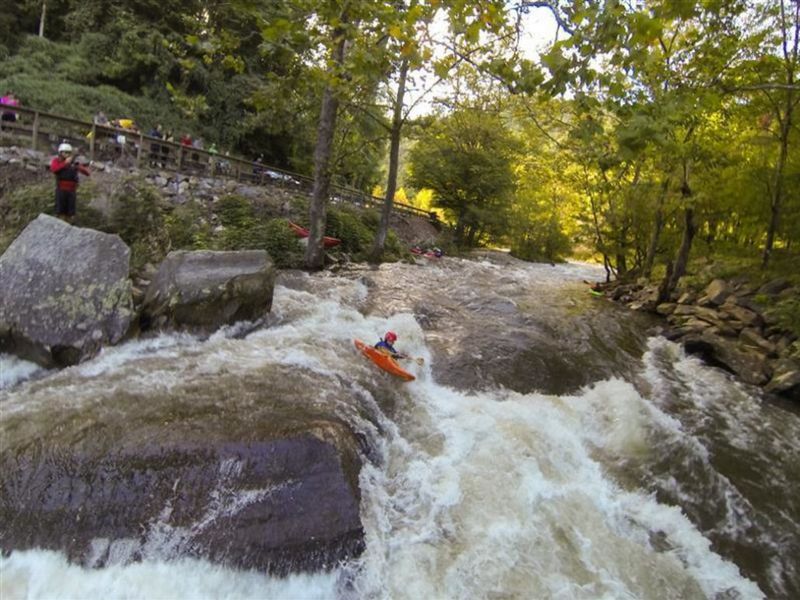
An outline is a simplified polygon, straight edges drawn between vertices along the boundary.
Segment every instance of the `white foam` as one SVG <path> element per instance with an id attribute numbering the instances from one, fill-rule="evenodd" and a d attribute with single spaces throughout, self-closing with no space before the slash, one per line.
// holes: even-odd
<path id="1" fill-rule="evenodd" d="M 337 572 L 310 575 L 297 574 L 281 579 L 256 572 L 229 569 L 200 560 L 184 559 L 171 562 L 146 562 L 111 566 L 101 569 L 88 569 L 69 564 L 61 554 L 44 551 L 12 552 L 9 557 L 0 557 L 0 597 L 4 600 L 35 600 L 101 598 L 110 600 L 169 599 L 182 598 L 196 600 L 209 599 L 220 600 L 231 599 L 320 600 L 337 598 Z"/>
<path id="2" fill-rule="evenodd" d="M 736 566 L 711 551 L 709 542 L 677 508 L 661 505 L 649 494 L 625 492 L 617 485 L 594 456 L 599 444 L 618 455 L 636 455 L 647 451 L 644 431 L 655 424 L 644 400 L 629 383 L 610 381 L 572 397 L 552 397 L 499 391 L 474 395 L 462 394 L 428 381 L 413 389 L 414 410 L 427 414 L 414 420 L 425 425 L 403 432 L 403 439 L 389 449 L 389 463 L 385 472 L 367 469 L 362 479 L 369 507 L 364 513 L 369 542 L 359 570 L 359 595 L 396 598 L 441 597 L 456 598 L 500 596 L 517 597 L 645 597 L 655 593 L 667 597 L 694 593 L 709 596 L 732 591 L 744 598 L 763 597 L 757 586 L 740 575 Z M 650 534 L 660 534 L 672 550 L 665 552 L 650 545 Z"/>
<path id="3" fill-rule="evenodd" d="M 47 371 L 35 363 L 20 359 L 16 356 L 0 353 L 0 390 L 9 389 L 35 376 L 43 374 Z"/>

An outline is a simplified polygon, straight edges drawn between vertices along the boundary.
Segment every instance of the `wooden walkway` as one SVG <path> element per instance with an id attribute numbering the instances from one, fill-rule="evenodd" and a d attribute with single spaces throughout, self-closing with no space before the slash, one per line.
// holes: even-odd
<path id="1" fill-rule="evenodd" d="M 0 105 L 0 111 L 17 113 L 17 121 L 3 121 L 0 133 L 0 145 L 9 144 L 56 154 L 58 145 L 67 141 L 81 154 L 93 161 L 106 161 L 122 166 L 142 169 L 171 171 L 200 176 L 228 178 L 260 186 L 277 186 L 296 190 L 310 195 L 313 187 L 313 178 L 238 157 L 214 153 L 149 136 L 139 132 L 100 125 L 28 108 Z M 330 184 L 330 202 L 346 202 L 365 207 L 379 207 L 383 205 L 383 199 L 346 186 Z M 405 203 L 393 202 L 394 211 L 436 220 L 435 214 Z"/>

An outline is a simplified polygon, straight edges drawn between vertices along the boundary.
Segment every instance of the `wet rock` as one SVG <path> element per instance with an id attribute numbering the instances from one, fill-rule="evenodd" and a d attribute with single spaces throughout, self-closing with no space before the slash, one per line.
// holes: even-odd
<path id="1" fill-rule="evenodd" d="M 783 359 L 776 362 L 773 376 L 765 388 L 766 391 L 782 395 L 796 400 L 800 400 L 800 362 L 792 359 Z"/>
<path id="2" fill-rule="evenodd" d="M 707 331 L 700 333 L 690 334 L 680 339 L 688 352 L 699 355 L 707 362 L 713 365 L 721 367 L 735 374 L 746 383 L 757 385 L 764 385 L 769 381 L 772 374 L 771 369 L 764 355 L 758 352 L 750 351 L 743 347 L 735 340 L 731 340 Z"/>
<path id="3" fill-rule="evenodd" d="M 738 305 L 731 302 L 727 301 L 720 307 L 720 311 L 725 318 L 738 320 L 746 327 L 751 327 L 763 325 L 763 318 L 756 312 L 747 308 Z"/>
<path id="4" fill-rule="evenodd" d="M 709 284 L 704 293 L 704 298 L 710 303 L 714 305 L 720 305 L 733 293 L 733 289 L 725 280 L 719 279 L 715 279 Z"/>
<path id="5" fill-rule="evenodd" d="M 187 328 L 210 332 L 224 325 L 242 321 L 256 321 L 271 310 L 276 270 L 266 251 L 257 251 L 217 252 L 206 251 L 192 252 L 179 251 L 170 253 L 161 265 L 147 290 L 142 310 L 141 320 L 144 329 L 155 328 Z"/>
<path id="6" fill-rule="evenodd" d="M 95 355 L 103 345 L 118 343 L 127 332 L 133 315 L 132 308 L 131 283 L 128 277 L 130 250 L 118 236 L 72 226 L 52 217 L 41 215 L 25 228 L 0 258 L 0 351 L 11 353 L 46 366 L 65 366 L 78 363 Z"/>
<path id="7" fill-rule="evenodd" d="M 777 295 L 786 289 L 790 287 L 791 283 L 785 278 L 779 278 L 762 285 L 759 289 L 757 293 L 772 296 Z"/>
<path id="8" fill-rule="evenodd" d="M 694 292 L 688 291 L 680 295 L 677 301 L 680 304 L 693 304 L 697 300 L 697 296 Z"/>
<path id="9" fill-rule="evenodd" d="M 346 471 L 347 461 L 359 461 L 352 452 L 308 433 L 280 438 L 237 442 L 142 444 L 140 448 L 100 454 L 92 452 L 61 452 L 60 461 L 27 452 L 4 456 L 0 512 L 5 527 L 0 542 L 3 552 L 36 548 L 64 551 L 72 562 L 91 567 L 137 562 L 146 559 L 200 558 L 240 569 L 256 569 L 283 576 L 291 572 L 322 570 L 362 553 L 364 545 L 359 512 L 360 493 Z"/>
<path id="10" fill-rule="evenodd" d="M 662 303 L 656 306 L 656 312 L 661 315 L 666 316 L 670 315 L 675 311 L 676 307 L 676 303 Z"/>
<path id="11" fill-rule="evenodd" d="M 777 356 L 777 348 L 775 344 L 762 337 L 756 329 L 748 327 L 742 330 L 739 337 L 744 344 L 754 347 L 759 348 L 771 356 Z"/>

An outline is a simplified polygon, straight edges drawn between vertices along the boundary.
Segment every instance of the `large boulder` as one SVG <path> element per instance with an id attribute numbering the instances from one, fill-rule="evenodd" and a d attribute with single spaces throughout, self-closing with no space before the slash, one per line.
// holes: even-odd
<path id="1" fill-rule="evenodd" d="M 282 575 L 292 571 L 313 571 L 329 568 L 362 552 L 364 545 L 358 484 L 364 435 L 356 432 L 338 413 L 357 411 L 358 397 L 336 393 L 326 375 L 307 370 L 270 365 L 243 378 L 240 373 L 221 373 L 206 381 L 198 374 L 170 379 L 169 373 L 192 371 L 195 359 L 181 355 L 118 370 L 114 384 L 102 386 L 89 379 L 83 381 L 81 402 L 51 402 L 52 398 L 69 396 L 76 379 L 58 378 L 28 398 L 25 410 L 9 411 L 0 421 L 0 553 L 37 548 L 63 552 L 72 562 L 91 567 L 151 560 L 174 560 L 191 556 L 242 569 L 256 569 Z M 165 386 L 141 386 L 141 368 L 148 368 Z M 300 394 L 307 387 L 314 394 Z"/>
<path id="2" fill-rule="evenodd" d="M 166 328 L 189 329 L 211 332 L 224 325 L 240 321 L 256 321 L 271 310 L 276 271 L 274 265 L 266 252 L 261 250 L 228 252 L 198 251 L 193 252 L 179 251 L 170 253 L 162 263 L 147 290 L 141 312 L 141 321 L 143 328 Z"/>
<path id="3" fill-rule="evenodd" d="M 118 236 L 71 226 L 56 218 L 41 215 L 25 228 L 0 258 L 0 351 L 14 354 L 45 366 L 68 366 L 91 357 L 104 345 L 117 343 L 128 330 L 133 314 L 129 268 L 130 250 Z"/>

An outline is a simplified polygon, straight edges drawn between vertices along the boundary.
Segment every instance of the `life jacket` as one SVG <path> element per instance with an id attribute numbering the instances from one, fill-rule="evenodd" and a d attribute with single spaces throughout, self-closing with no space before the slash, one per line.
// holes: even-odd
<path id="1" fill-rule="evenodd" d="M 88 170 L 84 167 L 74 163 L 68 164 L 59 157 L 55 157 L 51 162 L 50 169 L 54 174 L 56 178 L 56 183 L 57 189 L 64 191 L 73 192 L 77 189 L 78 183 L 78 174 L 83 173 L 88 175 Z"/>
<path id="2" fill-rule="evenodd" d="M 393 345 L 387 342 L 382 338 L 378 343 L 376 343 L 374 347 L 379 350 L 388 351 L 391 355 L 395 355 L 400 354 L 394 349 Z"/>

